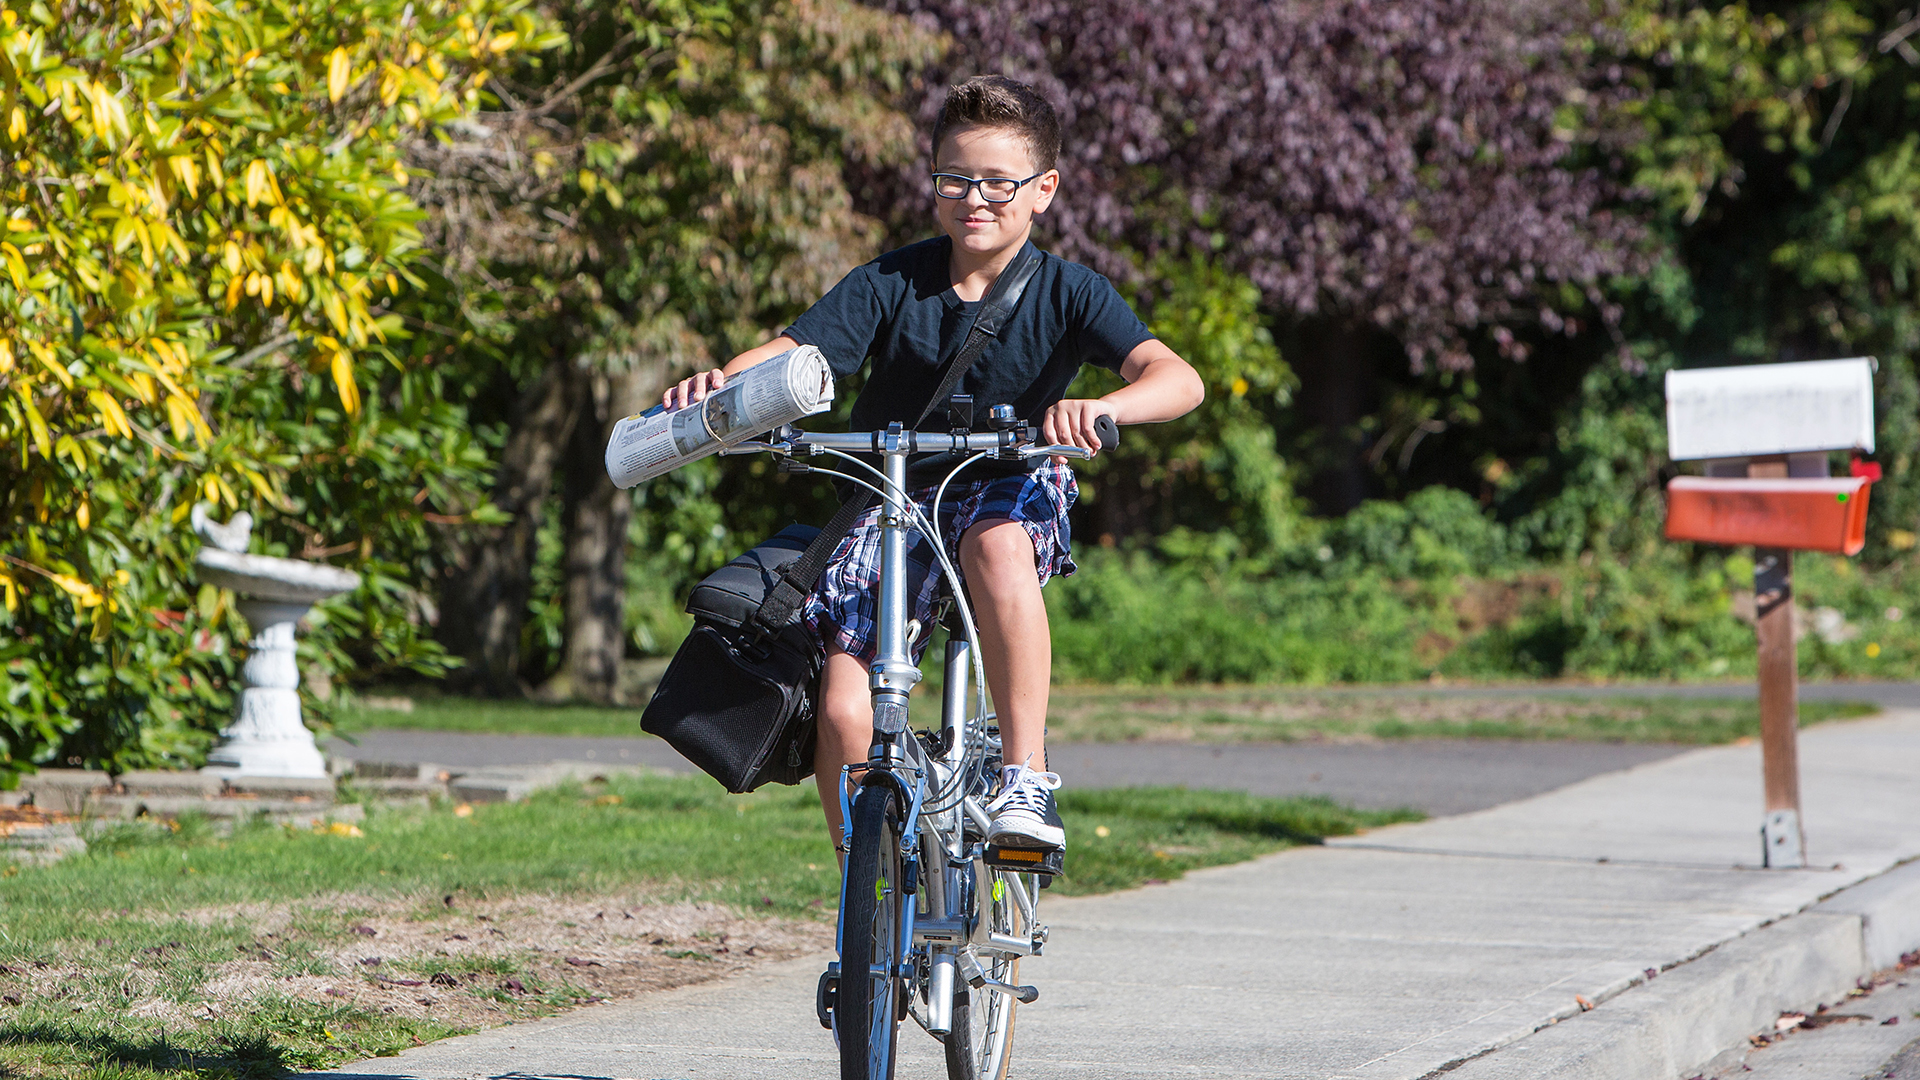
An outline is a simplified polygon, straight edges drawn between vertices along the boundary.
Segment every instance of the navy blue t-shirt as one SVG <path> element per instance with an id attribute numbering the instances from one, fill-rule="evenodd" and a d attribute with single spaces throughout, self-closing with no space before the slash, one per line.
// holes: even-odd
<path id="1" fill-rule="evenodd" d="M 949 270 L 951 240 L 943 235 L 889 252 L 854 270 L 782 333 L 799 343 L 818 346 L 837 375 L 852 375 L 871 357 L 874 367 L 851 412 L 851 431 L 879 430 L 890 422 L 913 423 L 922 412 L 948 361 L 958 352 L 980 302 L 960 301 L 951 286 Z M 1084 363 L 1118 372 L 1125 358 L 1152 334 L 1105 277 L 1081 265 L 1043 252 L 1041 263 L 997 338 L 990 341 L 964 378 L 959 392 L 973 396 L 976 428 L 984 430 L 990 405 L 1012 403 L 1019 418 L 1038 424 L 1049 407 L 1061 400 Z M 945 430 L 945 403 L 941 403 L 922 429 Z"/>

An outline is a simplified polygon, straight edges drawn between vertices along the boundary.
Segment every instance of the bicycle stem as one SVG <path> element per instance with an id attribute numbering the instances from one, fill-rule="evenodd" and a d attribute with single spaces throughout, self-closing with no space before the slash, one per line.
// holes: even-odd
<path id="1" fill-rule="evenodd" d="M 909 694 L 921 677 L 920 669 L 912 663 L 906 633 L 909 600 L 905 572 L 909 522 L 897 502 L 906 503 L 907 455 L 912 445 L 896 423 L 884 434 L 881 446 L 888 489 L 893 498 L 883 501 L 881 512 L 881 569 L 878 602 L 878 635 L 876 657 L 869 671 L 877 738 L 873 748 L 873 759 L 896 763 L 904 761 L 904 752 L 898 741 L 905 730 L 881 730 L 894 725 L 879 723 L 883 717 L 899 714 L 904 720 Z"/>

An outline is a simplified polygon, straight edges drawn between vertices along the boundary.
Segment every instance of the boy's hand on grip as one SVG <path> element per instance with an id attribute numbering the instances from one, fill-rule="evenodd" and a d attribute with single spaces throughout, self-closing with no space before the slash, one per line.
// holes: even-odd
<path id="1" fill-rule="evenodd" d="M 714 369 L 698 373 L 669 388 L 663 396 L 663 405 L 670 411 L 704 400 L 707 395 L 725 386 L 726 376 L 722 370 Z"/>
<path id="2" fill-rule="evenodd" d="M 1094 399 L 1065 399 L 1052 406 L 1044 416 L 1041 427 L 1041 443 L 1048 445 L 1069 445 L 1084 448 L 1096 456 L 1103 447 L 1103 441 L 1095 423 L 1103 416 L 1113 420 L 1113 405 Z M 1053 462 L 1060 465 L 1066 459 L 1055 457 Z"/>

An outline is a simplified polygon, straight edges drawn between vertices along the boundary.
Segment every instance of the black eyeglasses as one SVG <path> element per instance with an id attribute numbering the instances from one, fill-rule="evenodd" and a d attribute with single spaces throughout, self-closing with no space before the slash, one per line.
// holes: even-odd
<path id="1" fill-rule="evenodd" d="M 976 179 L 956 174 L 944 173 L 932 173 L 933 189 L 938 197 L 954 200 L 964 199 L 976 185 L 983 199 L 990 203 L 1006 203 L 1012 201 L 1023 186 L 1044 175 L 1045 171 L 1021 180 L 1006 178 L 984 178 Z"/>

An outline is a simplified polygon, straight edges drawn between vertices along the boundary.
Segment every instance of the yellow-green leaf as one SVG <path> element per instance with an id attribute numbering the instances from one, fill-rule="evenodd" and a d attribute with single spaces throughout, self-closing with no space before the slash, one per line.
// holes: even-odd
<path id="1" fill-rule="evenodd" d="M 349 85 L 351 60 L 344 47 L 336 47 L 329 57 L 327 82 L 330 101 L 337 103 L 344 95 Z"/>
<path id="2" fill-rule="evenodd" d="M 18 385 L 16 389 L 16 395 L 21 404 L 29 429 L 32 441 L 42 457 L 52 458 L 52 441 L 47 424 L 33 401 L 31 390 L 27 385 Z"/>
<path id="3" fill-rule="evenodd" d="M 349 354 L 344 351 L 334 351 L 331 361 L 331 371 L 343 407 L 349 415 L 357 413 L 360 405 L 360 397 L 354 376 L 353 363 Z"/>
<path id="4" fill-rule="evenodd" d="M 16 289 L 25 290 L 27 286 L 28 275 L 23 255 L 13 244 L 0 241 L 0 257 L 4 257 L 7 271 Z"/>

